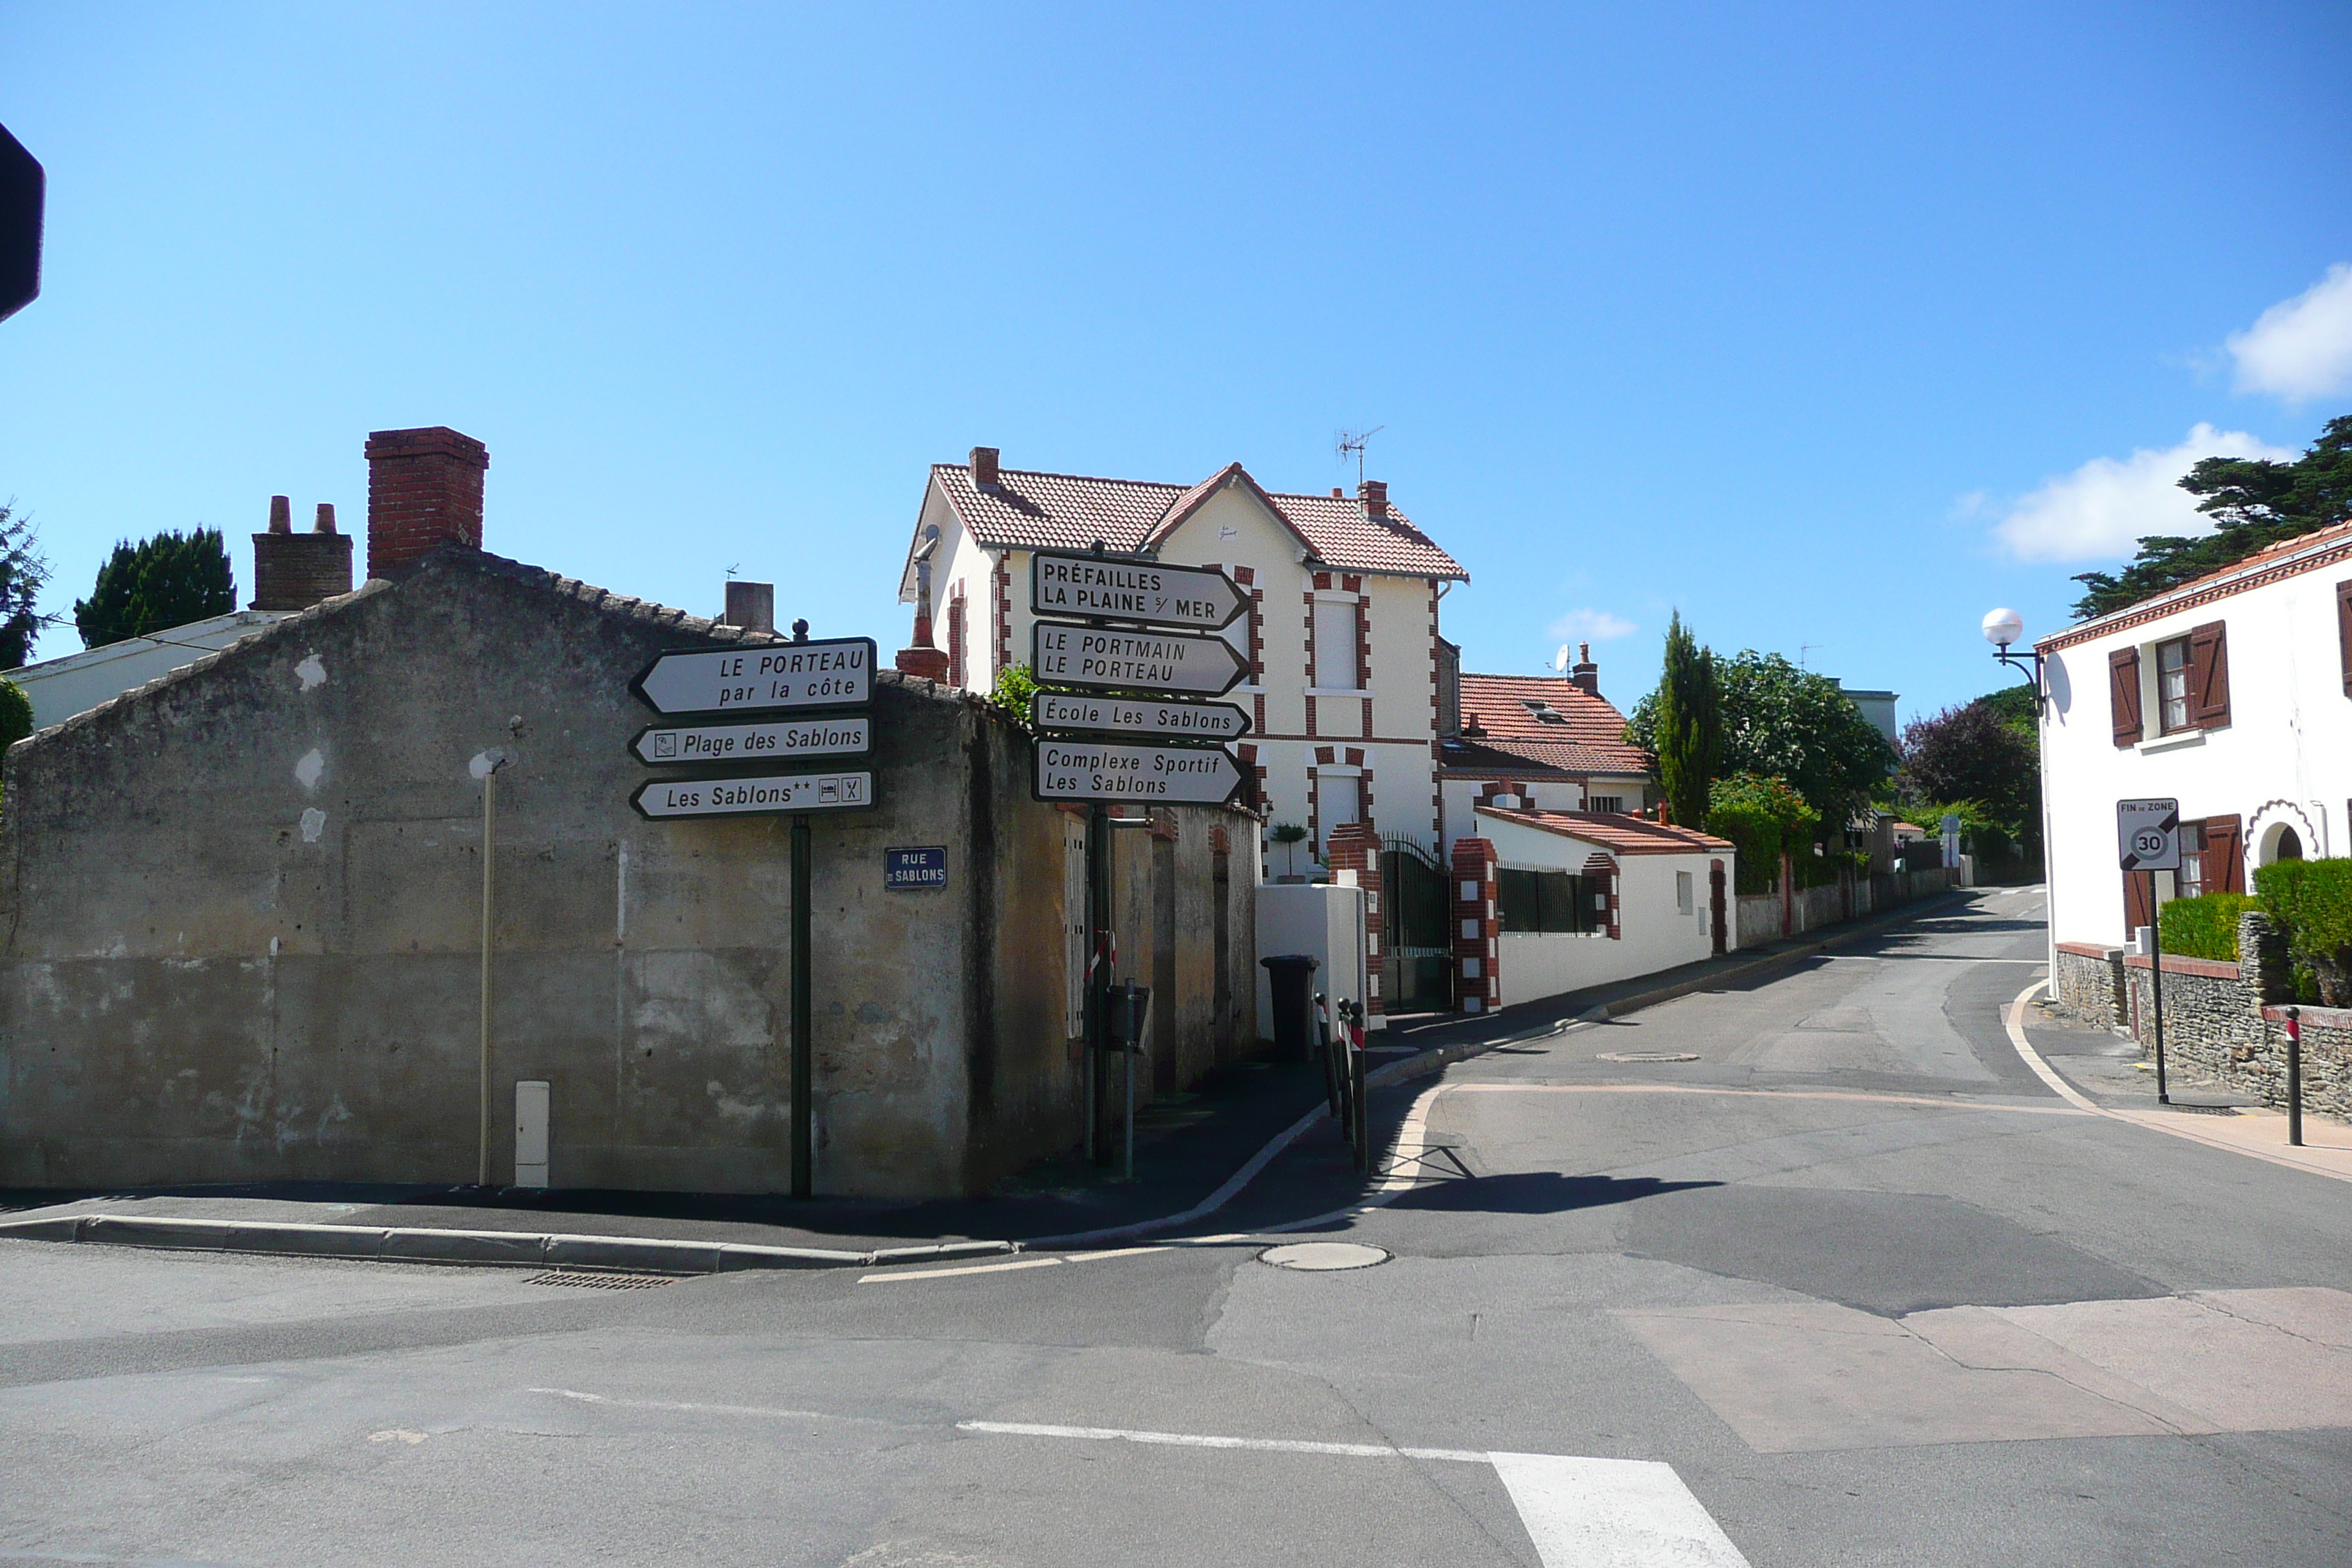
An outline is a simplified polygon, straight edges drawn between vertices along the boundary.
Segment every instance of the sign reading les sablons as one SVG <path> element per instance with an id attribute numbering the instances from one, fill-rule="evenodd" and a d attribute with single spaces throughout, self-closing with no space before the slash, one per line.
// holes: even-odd
<path id="1" fill-rule="evenodd" d="M 788 709 L 862 706 L 870 700 L 877 647 L 872 638 L 859 637 L 750 646 L 728 649 L 662 653 L 630 683 L 631 691 L 657 713 L 674 715 L 749 712 Z"/>
<path id="2" fill-rule="evenodd" d="M 631 805 L 643 816 L 656 820 L 728 816 L 790 814 L 864 808 L 873 804 L 872 774 L 866 771 L 831 773 L 657 780 L 643 784 L 630 797 Z"/>
<path id="3" fill-rule="evenodd" d="M 1213 632 L 1232 624 L 1248 607 L 1249 596 L 1222 572 L 1213 568 L 1166 565 L 1154 562 L 1090 554 L 1040 552 L 1032 556 L 1032 612 L 1041 615 L 1127 621 Z"/>

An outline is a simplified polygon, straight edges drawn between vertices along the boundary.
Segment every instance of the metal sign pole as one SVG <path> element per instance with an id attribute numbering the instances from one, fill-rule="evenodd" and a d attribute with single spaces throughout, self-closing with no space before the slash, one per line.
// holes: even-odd
<path id="1" fill-rule="evenodd" d="M 488 1149 L 490 1123 L 490 1047 L 492 1019 L 492 982 L 494 871 L 495 858 L 495 793 L 499 764 L 494 763 L 484 775 L 485 801 L 479 998 L 478 1092 L 478 1186 L 488 1186 Z"/>
<path id="2" fill-rule="evenodd" d="M 2157 872 L 2150 870 L 2148 876 L 2150 913 L 2151 978 L 2154 1016 L 2154 1044 L 2158 1103 L 2168 1104 L 2164 1043 L 2164 1021 L 2162 1003 L 2162 955 L 2160 933 L 2160 910 L 2158 900 Z"/>
<path id="3" fill-rule="evenodd" d="M 1111 832 L 1107 804 L 1097 801 L 1089 805 L 1087 818 L 1087 973 L 1085 977 L 1086 1124 L 1088 1156 L 1097 1165 L 1108 1163 L 1108 1154 L 1103 1128 L 1101 1055 L 1108 1043 L 1108 1001 L 1110 974 L 1109 935 L 1111 884 Z"/>
<path id="4" fill-rule="evenodd" d="M 807 815 L 793 816 L 791 836 L 791 986 L 792 990 L 791 1086 L 792 1114 L 791 1161 L 792 1196 L 799 1199 L 813 1196 L 813 1082 L 811 918 L 811 825 Z"/>

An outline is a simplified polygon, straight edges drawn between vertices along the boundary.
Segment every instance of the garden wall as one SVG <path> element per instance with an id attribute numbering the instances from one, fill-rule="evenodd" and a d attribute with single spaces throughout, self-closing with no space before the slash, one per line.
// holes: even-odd
<path id="1" fill-rule="evenodd" d="M 2284 1001 L 2292 994 L 2284 952 L 2266 918 L 2251 910 L 2240 920 L 2241 961 L 2231 963 L 2166 954 L 2162 959 L 2164 1029 L 2168 1076 L 2196 1078 L 2283 1108 L 2286 1101 L 2287 1078 Z M 2298 1010 L 2302 1027 L 2304 1105 L 2307 1111 L 2352 1121 L 2352 1010 L 2304 1006 Z M 2124 1019 L 2142 1048 L 2152 1056 L 2154 1044 L 2153 963 L 2146 956 L 2127 953 L 2116 961 L 2124 977 Z M 2104 950 L 2061 943 L 2062 966 L 2066 959 Z"/>

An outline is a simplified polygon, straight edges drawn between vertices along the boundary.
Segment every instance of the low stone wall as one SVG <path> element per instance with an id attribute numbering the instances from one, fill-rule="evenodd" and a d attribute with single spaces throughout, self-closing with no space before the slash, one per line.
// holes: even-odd
<path id="1" fill-rule="evenodd" d="M 2239 926 L 2242 958 L 2236 964 L 2167 954 L 2162 959 L 2162 1012 L 2168 1078 L 2203 1080 L 2283 1108 L 2287 1099 L 2287 1048 L 2284 1004 L 2291 995 L 2283 946 L 2263 915 L 2249 911 Z M 2307 1112 L 2352 1121 L 2352 1010 L 2301 1007 L 2304 1105 Z M 2147 956 L 2121 955 L 2126 1022 L 2143 1049 L 2152 1057 L 2155 1038 L 2154 964 Z M 2105 951 L 2061 943 L 2062 968 L 2068 958 Z"/>
<path id="2" fill-rule="evenodd" d="M 1736 928 L 1737 945 L 1745 949 L 1840 921 L 1856 918 L 1955 887 L 1958 874 L 1954 868 L 1939 868 L 1927 870 L 1852 879 L 1794 891 L 1784 905 L 1781 892 L 1738 896 Z"/>
<path id="3" fill-rule="evenodd" d="M 2053 1009 L 2062 1015 L 2103 1027 L 2123 1027 L 2129 1015 L 2125 983 L 2124 950 L 2074 942 L 2057 942 L 2052 974 Z"/>

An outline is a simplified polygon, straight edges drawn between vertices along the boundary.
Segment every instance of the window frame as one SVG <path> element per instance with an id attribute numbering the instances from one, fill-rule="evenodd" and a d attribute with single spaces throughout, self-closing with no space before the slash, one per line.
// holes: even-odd
<path id="1" fill-rule="evenodd" d="M 2180 734 L 2197 730 L 2193 659 L 2190 636 L 2185 634 L 2153 644 L 2156 706 L 2158 735 Z M 2179 690 L 2176 696 L 2168 682 L 2177 679 Z M 2168 667 L 2167 658 L 2177 655 L 2178 664 Z M 2175 703 L 2179 708 L 2179 722 L 2174 722 Z"/>

